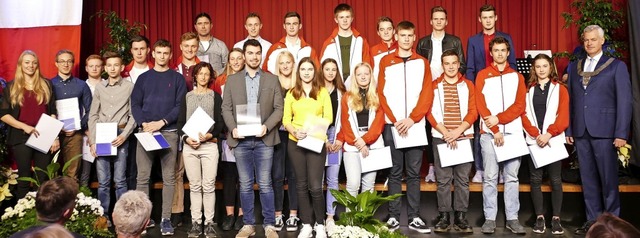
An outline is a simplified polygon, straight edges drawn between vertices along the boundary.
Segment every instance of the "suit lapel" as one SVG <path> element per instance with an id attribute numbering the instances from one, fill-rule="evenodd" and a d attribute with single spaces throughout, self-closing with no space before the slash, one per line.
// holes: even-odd
<path id="1" fill-rule="evenodd" d="M 240 92 L 245 92 L 240 95 L 241 100 L 240 104 L 247 104 L 248 100 L 247 94 L 245 77 L 246 75 L 246 71 L 244 70 L 241 71 L 237 73 L 239 75 L 238 80 L 239 80 L 238 85 L 241 87 L 237 90 Z"/>

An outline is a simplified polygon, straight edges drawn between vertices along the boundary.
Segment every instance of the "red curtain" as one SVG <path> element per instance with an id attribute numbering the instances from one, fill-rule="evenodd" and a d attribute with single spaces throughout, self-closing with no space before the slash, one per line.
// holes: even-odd
<path id="1" fill-rule="evenodd" d="M 448 10 L 448 21 L 447 32 L 461 37 L 466 51 L 466 42 L 469 37 L 481 31 L 481 26 L 477 19 L 480 6 L 487 3 L 492 4 L 496 7 L 498 16 L 497 29 L 512 34 L 517 56 L 522 58 L 524 49 L 549 49 L 555 52 L 567 50 L 571 52 L 579 43 L 575 26 L 565 30 L 561 13 L 570 10 L 569 4 L 573 0 L 467 0 L 463 1 L 441 0 L 430 1 L 414 0 L 325 0 L 318 1 L 306 0 L 288 0 L 266 1 L 259 0 L 213 1 L 183 0 L 98 0 L 85 2 L 82 35 L 84 57 L 99 50 L 108 37 L 108 32 L 100 18 L 89 20 L 91 15 L 100 10 L 112 10 L 132 22 L 142 22 L 149 28 L 143 33 L 153 42 L 160 38 L 170 39 L 174 46 L 174 60 L 180 54 L 178 46 L 181 34 L 188 31 L 193 31 L 193 17 L 202 11 L 211 14 L 213 22 L 212 34 L 226 43 L 229 48 L 236 42 L 245 38 L 244 18 L 248 12 L 257 12 L 261 16 L 264 26 L 261 32 L 262 37 L 272 42 L 279 40 L 284 34 L 282 24 L 285 12 L 296 11 L 302 15 L 302 35 L 314 48 L 318 49 L 336 26 L 333 17 L 333 8 L 340 3 L 349 3 L 355 11 L 354 27 L 364 35 L 371 45 L 378 43 L 379 39 L 376 33 L 376 18 L 385 15 L 391 17 L 396 23 L 402 20 L 412 21 L 417 27 L 417 37 L 421 38 L 432 31 L 429 21 L 431 8 L 439 4 Z M 563 69 L 568 62 L 564 61 L 559 63 L 559 70 Z M 627 0 L 613 0 L 619 2 Z"/>

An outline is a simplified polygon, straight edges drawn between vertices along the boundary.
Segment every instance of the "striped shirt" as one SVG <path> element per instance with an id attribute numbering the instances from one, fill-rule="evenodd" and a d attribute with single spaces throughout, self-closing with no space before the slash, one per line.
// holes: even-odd
<path id="1" fill-rule="evenodd" d="M 461 114 L 459 102 L 459 98 L 457 88 L 457 84 L 450 84 L 445 81 L 443 84 L 444 99 L 443 106 L 443 119 L 445 127 L 450 130 L 456 129 L 462 122 L 461 118 Z"/>

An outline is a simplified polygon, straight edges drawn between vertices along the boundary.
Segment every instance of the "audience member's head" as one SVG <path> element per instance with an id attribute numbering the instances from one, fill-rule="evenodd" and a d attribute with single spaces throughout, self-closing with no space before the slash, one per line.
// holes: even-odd
<path id="1" fill-rule="evenodd" d="M 37 193 L 35 205 L 38 219 L 43 222 L 64 224 L 65 221 L 71 217 L 75 206 L 75 202 L 78 192 L 79 185 L 73 178 L 66 176 L 61 176 L 45 182 L 40 187 Z"/>
<path id="2" fill-rule="evenodd" d="M 145 193 L 138 191 L 132 191 L 125 192 L 115 204 L 112 217 L 113 217 L 113 223 L 118 237 L 139 237 L 146 227 L 151 215 L 152 204 Z"/>
<path id="3" fill-rule="evenodd" d="M 625 238 L 640 237 L 640 231 L 628 222 L 618 217 L 608 213 L 606 213 L 599 216 L 595 223 L 591 226 L 586 236 L 588 238 Z"/>
<path id="4" fill-rule="evenodd" d="M 72 233 L 65 229 L 66 228 L 59 224 L 52 224 L 42 229 L 32 233 L 28 234 L 25 235 L 25 238 L 73 238 L 73 237 Z"/>

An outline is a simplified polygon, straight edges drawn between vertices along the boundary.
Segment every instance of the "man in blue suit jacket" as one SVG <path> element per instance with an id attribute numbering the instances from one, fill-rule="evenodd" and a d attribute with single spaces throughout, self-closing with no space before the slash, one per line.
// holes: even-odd
<path id="1" fill-rule="evenodd" d="M 506 33 L 497 31 L 495 28 L 495 24 L 498 19 L 496 12 L 495 7 L 487 4 L 480 8 L 478 20 L 482 25 L 483 31 L 473 36 L 468 39 L 467 50 L 468 57 L 467 58 L 466 78 L 475 83 L 475 79 L 478 72 L 484 69 L 491 64 L 493 60 L 490 54 L 489 43 L 492 39 L 498 36 L 504 37 L 508 42 L 510 46 L 510 51 L 507 60 L 511 69 L 516 69 L 515 48 L 510 35 Z M 482 158 L 479 140 L 479 119 L 474 125 L 475 130 L 474 143 L 474 158 L 476 173 L 471 182 L 482 182 L 483 175 Z"/>
<path id="2" fill-rule="evenodd" d="M 624 62 L 603 55 L 602 48 L 604 41 L 604 31 L 598 25 L 592 25 L 585 28 L 583 32 L 583 43 L 588 56 L 584 59 L 569 65 L 568 71 L 569 77 L 567 82 L 570 96 L 570 125 L 566 131 L 567 143 L 575 145 L 578 155 L 587 218 L 587 222 L 580 228 L 576 230 L 575 234 L 585 234 L 601 213 L 608 212 L 619 217 L 620 207 L 618 184 L 618 166 L 616 148 L 624 146 L 629 135 L 632 110 L 632 98 L 631 85 L 628 71 Z"/>
<path id="3" fill-rule="evenodd" d="M 494 6 L 490 5 L 485 5 L 480 8 L 480 14 L 477 20 L 483 25 L 483 31 L 469 38 L 467 46 L 467 61 L 466 78 L 474 82 L 477 73 L 492 63 L 492 59 L 489 53 L 488 43 L 495 37 L 498 36 L 505 37 L 511 46 L 510 53 L 507 60 L 512 69 L 516 69 L 516 58 L 515 48 L 510 35 L 496 30 L 495 24 L 498 19 Z"/>

